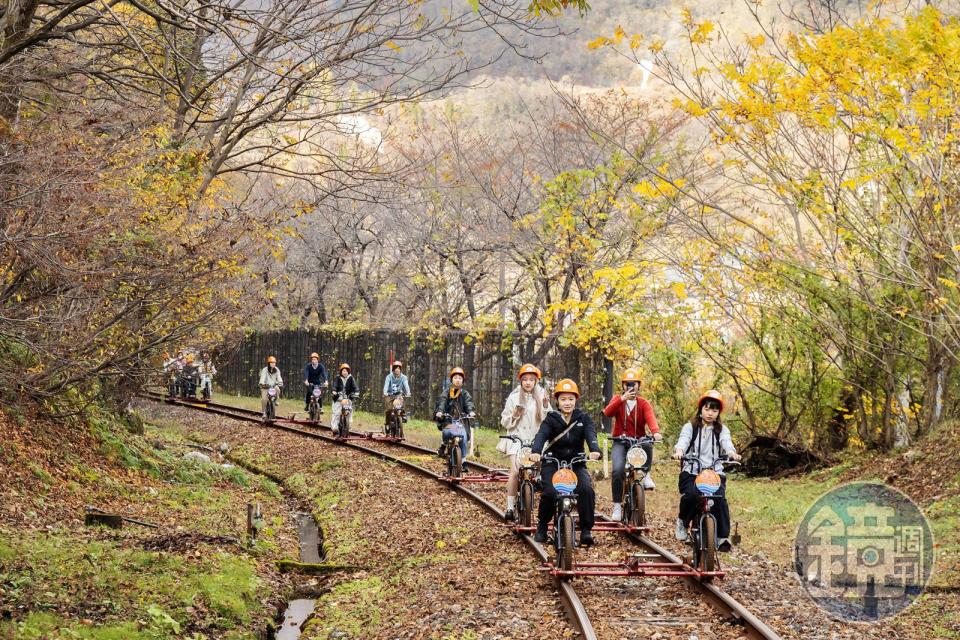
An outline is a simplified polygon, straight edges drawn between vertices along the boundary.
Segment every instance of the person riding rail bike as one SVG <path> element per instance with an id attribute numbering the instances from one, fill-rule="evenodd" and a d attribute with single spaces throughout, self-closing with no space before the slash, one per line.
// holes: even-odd
<path id="1" fill-rule="evenodd" d="M 385 415 L 385 425 L 389 426 L 391 422 L 393 410 L 393 402 L 395 397 L 400 396 L 407 398 L 411 397 L 411 390 L 407 376 L 403 372 L 403 363 L 397 360 L 392 363 L 391 372 L 386 375 L 384 382 L 382 394 L 383 394 Z M 407 421 L 405 413 L 401 418 L 403 422 Z"/>
<path id="2" fill-rule="evenodd" d="M 508 397 L 501 415 L 501 424 L 508 436 L 515 436 L 523 442 L 531 442 L 551 408 L 548 393 L 540 384 L 542 373 L 539 368 L 531 364 L 524 364 L 517 374 L 518 384 Z M 506 520 L 514 520 L 516 503 L 519 486 L 519 474 L 520 468 L 518 457 L 522 444 L 516 440 L 500 439 L 497 445 L 499 451 L 509 456 L 510 462 L 507 489 Z"/>
<path id="3" fill-rule="evenodd" d="M 268 417 L 267 406 L 270 401 L 268 391 L 272 388 L 280 389 L 283 385 L 282 376 L 278 367 L 276 358 L 273 356 L 269 356 L 265 367 L 261 370 L 259 380 L 259 386 L 261 390 L 261 401 L 262 417 L 265 421 Z"/>
<path id="4" fill-rule="evenodd" d="M 326 387 L 328 384 L 328 379 L 327 372 L 324 366 L 320 361 L 319 354 L 315 352 L 310 354 L 309 362 L 305 366 L 303 374 L 305 390 L 305 406 L 304 411 L 309 411 L 310 407 L 310 402 L 313 386 L 319 386 Z M 320 410 L 322 413 L 322 404 Z"/>
<path id="5" fill-rule="evenodd" d="M 614 418 L 613 438 L 623 436 L 640 439 L 649 432 L 657 442 L 662 440 L 652 405 L 645 399 L 638 395 L 639 385 L 639 376 L 635 370 L 628 368 L 621 377 L 622 393 L 614 396 L 602 412 L 607 418 Z M 613 472 L 611 481 L 613 508 L 611 519 L 618 522 L 622 516 L 622 502 L 624 490 L 626 459 L 630 445 L 622 441 L 614 441 L 612 449 Z M 649 473 L 653 460 L 653 444 L 643 444 L 642 447 L 648 456 L 642 468 L 644 489 L 654 489 L 655 485 Z"/>
<path id="6" fill-rule="evenodd" d="M 212 360 L 211 355 L 207 352 L 203 352 L 201 356 L 201 360 L 198 366 L 199 370 L 201 395 L 208 400 L 212 398 L 212 381 L 217 372 L 217 370 Z"/>
<path id="7" fill-rule="evenodd" d="M 448 374 L 449 386 L 445 386 L 435 405 L 435 418 L 437 422 L 437 427 L 441 432 L 444 445 L 456 437 L 448 427 L 454 419 L 475 417 L 475 406 L 471 396 L 467 390 L 463 388 L 466 374 L 462 368 L 454 367 Z M 468 443 L 472 436 L 470 425 L 466 424 L 466 437 L 460 440 L 462 460 L 466 459 L 469 448 Z"/>
<path id="8" fill-rule="evenodd" d="M 601 454 L 593 421 L 588 413 L 577 406 L 580 395 L 578 385 L 573 380 L 563 379 L 557 383 L 553 395 L 559 410 L 548 413 L 540 426 L 533 443 L 531 461 L 541 461 L 541 454 L 548 454 L 559 461 L 570 462 L 574 457 L 582 454 L 585 444 L 590 449 L 589 460 L 598 460 Z M 591 477 L 583 461 L 572 465 L 572 470 L 576 473 L 578 481 L 576 490 L 580 529 L 580 545 L 585 546 L 593 545 L 592 530 L 594 523 L 595 495 Z M 545 461 L 541 465 L 541 476 L 544 480 L 538 511 L 538 522 L 534 540 L 541 543 L 547 541 L 548 526 L 555 514 L 557 493 L 550 479 L 558 468 L 557 463 Z"/>
<path id="9" fill-rule="evenodd" d="M 333 381 L 331 389 L 333 398 L 331 417 L 331 425 L 336 429 L 340 422 L 340 417 L 344 405 L 343 400 L 355 401 L 359 399 L 360 395 L 360 389 L 356 379 L 352 376 L 350 364 L 342 363 L 338 369 L 339 374 Z M 349 430 L 352 426 L 352 421 L 353 413 L 352 410 L 347 413 L 347 429 Z"/>
<path id="10" fill-rule="evenodd" d="M 703 394 L 698 402 L 696 412 L 691 421 L 685 424 L 675 445 L 673 459 L 681 460 L 690 455 L 695 455 L 697 459 L 685 461 L 682 465 L 678 483 L 681 496 L 676 524 L 676 538 L 681 541 L 688 540 L 687 530 L 696 513 L 701 494 L 696 485 L 696 477 L 700 470 L 713 469 L 719 474 L 721 481 L 720 489 L 712 498 L 714 502 L 713 512 L 716 519 L 717 548 L 722 551 L 729 551 L 730 516 L 728 503 L 725 497 L 726 479 L 720 458 L 724 454 L 736 462 L 741 459 L 734 446 L 729 429 L 721 423 L 720 415 L 724 407 L 723 398 L 717 390 L 710 390 Z"/>

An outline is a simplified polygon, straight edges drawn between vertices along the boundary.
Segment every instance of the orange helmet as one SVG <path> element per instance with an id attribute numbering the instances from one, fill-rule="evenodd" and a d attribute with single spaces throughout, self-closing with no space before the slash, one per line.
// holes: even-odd
<path id="1" fill-rule="evenodd" d="M 519 370 L 517 377 L 518 381 L 524 374 L 534 374 L 539 381 L 542 377 L 542 373 L 539 368 L 532 364 L 523 364 Z"/>
<path id="2" fill-rule="evenodd" d="M 309 357 L 310 359 L 317 358 L 319 361 L 319 354 L 315 352 L 312 352 Z"/>
<path id="3" fill-rule="evenodd" d="M 400 360 L 396 360 L 392 363 L 391 367 L 391 371 L 394 368 L 398 367 L 403 368 L 403 364 Z"/>
<path id="4" fill-rule="evenodd" d="M 455 375 L 461 375 L 465 380 L 466 376 L 465 371 L 459 367 L 454 367 L 449 371 L 448 378 L 451 379 Z"/>
<path id="5" fill-rule="evenodd" d="M 720 404 L 720 411 L 722 412 L 724 408 L 724 403 L 723 398 L 719 391 L 715 390 L 709 390 L 702 395 L 699 400 L 697 405 L 698 411 L 703 405 L 705 401 L 710 400 L 714 400 Z"/>
<path id="6" fill-rule="evenodd" d="M 621 380 L 622 383 L 627 382 L 639 382 L 640 378 L 637 371 L 634 369 L 626 369 L 622 375 Z"/>
<path id="7" fill-rule="evenodd" d="M 277 362 L 276 358 L 273 356 L 269 356 L 267 359 L 267 364 L 274 364 L 274 366 Z"/>
<path id="8" fill-rule="evenodd" d="M 568 379 L 563 379 L 558 382 L 555 387 L 553 393 L 554 398 L 563 393 L 573 393 L 578 399 L 580 396 L 580 392 L 577 383 L 572 380 L 567 378 Z"/>
<path id="9" fill-rule="evenodd" d="M 350 365 L 346 363 L 342 363 L 338 368 L 338 372 L 342 372 L 343 369 L 346 369 L 348 372 L 352 370 L 351 369 Z"/>

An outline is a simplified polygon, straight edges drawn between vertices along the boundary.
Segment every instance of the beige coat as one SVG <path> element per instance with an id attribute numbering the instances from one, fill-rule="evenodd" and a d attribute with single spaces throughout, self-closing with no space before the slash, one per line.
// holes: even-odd
<path id="1" fill-rule="evenodd" d="M 508 397 L 501 415 L 501 425 L 506 431 L 507 435 L 519 436 L 523 441 L 532 441 L 539 429 L 542 419 L 551 409 L 548 398 L 545 408 L 542 401 L 547 398 L 545 390 L 538 384 L 531 393 L 527 393 L 518 385 Z M 515 455 L 519 452 L 520 444 L 514 441 L 501 439 L 496 449 L 509 455 Z M 514 418 L 514 409 L 521 404 L 524 408 L 524 413 L 518 418 Z M 542 416 L 539 420 L 538 413 Z"/>

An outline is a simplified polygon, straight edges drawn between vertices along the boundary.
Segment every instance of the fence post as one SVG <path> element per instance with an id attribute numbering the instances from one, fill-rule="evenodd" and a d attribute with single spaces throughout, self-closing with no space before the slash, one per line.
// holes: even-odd
<path id="1" fill-rule="evenodd" d="M 613 377 L 613 362 L 608 358 L 604 358 L 603 363 L 604 374 L 603 391 L 603 405 L 604 407 L 612 400 L 614 386 Z M 611 432 L 611 419 L 603 414 L 602 418 L 603 432 Z"/>

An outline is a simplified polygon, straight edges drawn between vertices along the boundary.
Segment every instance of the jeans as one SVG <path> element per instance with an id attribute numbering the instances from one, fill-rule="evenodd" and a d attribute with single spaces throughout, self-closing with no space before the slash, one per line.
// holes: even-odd
<path id="1" fill-rule="evenodd" d="M 466 430 L 466 436 L 461 436 L 459 445 L 462 455 L 461 459 L 466 461 L 468 448 L 468 442 L 470 435 L 469 430 Z M 442 440 L 445 444 L 451 442 L 458 434 L 451 430 L 449 426 L 445 426 L 442 431 Z"/>
<path id="2" fill-rule="evenodd" d="M 578 479 L 576 491 L 579 522 L 581 532 L 590 532 L 594 524 L 595 494 L 590 475 L 585 465 L 579 464 L 574 469 Z M 543 489 L 538 509 L 538 525 L 545 528 L 555 515 L 557 498 L 557 493 L 551 481 L 553 474 L 558 470 L 555 464 L 543 463 L 541 469 Z"/>
<path id="3" fill-rule="evenodd" d="M 612 491 L 612 499 L 614 503 L 618 503 L 622 502 L 625 479 L 625 470 L 628 447 L 625 443 L 619 442 L 614 442 L 612 448 L 612 464 L 613 466 L 611 487 Z M 647 460 L 641 469 L 643 473 L 648 473 L 651 467 L 653 460 L 653 444 L 646 444 L 641 446 L 647 455 Z"/>

